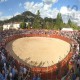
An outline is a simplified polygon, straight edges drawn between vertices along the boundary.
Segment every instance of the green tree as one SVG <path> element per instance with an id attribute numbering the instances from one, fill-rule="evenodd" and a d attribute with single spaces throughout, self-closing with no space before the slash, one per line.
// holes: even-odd
<path id="1" fill-rule="evenodd" d="M 71 25 L 71 27 L 75 30 L 79 30 L 79 28 L 76 23 L 72 22 Z"/>
<path id="2" fill-rule="evenodd" d="M 55 27 L 53 28 L 57 29 L 61 29 L 63 25 L 63 21 L 62 18 L 61 13 L 58 13 L 55 25 Z"/>
<path id="3" fill-rule="evenodd" d="M 0 28 L 0 31 L 4 30 L 3 29 L 2 25 Z"/>
<path id="4" fill-rule="evenodd" d="M 45 27 L 47 29 L 53 29 L 54 27 L 54 19 L 46 17 L 45 19 L 44 17 Z"/>
<path id="5" fill-rule="evenodd" d="M 69 18 L 68 23 L 68 25 L 75 30 L 79 30 L 79 28 L 76 23 L 72 22 Z"/>
<path id="6" fill-rule="evenodd" d="M 70 19 L 68 20 L 68 24 L 71 28 L 72 23 Z"/>
<path id="7" fill-rule="evenodd" d="M 27 29 L 31 29 L 32 25 L 30 22 L 29 22 L 27 26 Z"/>
<path id="8" fill-rule="evenodd" d="M 38 10 L 36 15 L 34 19 L 33 26 L 33 28 L 38 29 L 42 28 L 41 27 L 41 22 L 40 11 Z"/>
<path id="9" fill-rule="evenodd" d="M 20 28 L 25 29 L 26 28 L 26 24 L 27 23 L 23 22 L 20 24 Z"/>

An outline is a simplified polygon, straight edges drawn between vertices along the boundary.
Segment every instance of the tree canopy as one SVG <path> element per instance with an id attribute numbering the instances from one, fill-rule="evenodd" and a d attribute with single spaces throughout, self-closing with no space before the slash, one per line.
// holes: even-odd
<path id="1" fill-rule="evenodd" d="M 56 29 L 61 29 L 63 26 L 63 22 L 62 18 L 61 13 L 58 13 L 57 16 L 55 26 Z"/>
<path id="2" fill-rule="evenodd" d="M 26 24 L 27 23 L 23 22 L 20 24 L 20 28 L 25 29 L 26 28 Z"/>
<path id="3" fill-rule="evenodd" d="M 34 19 L 33 24 L 33 28 L 41 29 L 39 28 L 41 28 L 41 24 L 39 23 L 41 23 L 40 12 L 39 10 L 38 10 Z"/>

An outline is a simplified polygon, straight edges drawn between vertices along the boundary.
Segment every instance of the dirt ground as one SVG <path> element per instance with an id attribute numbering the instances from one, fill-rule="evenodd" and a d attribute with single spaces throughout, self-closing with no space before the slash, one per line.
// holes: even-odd
<path id="1" fill-rule="evenodd" d="M 35 66 L 44 67 L 50 66 L 65 58 L 65 57 L 68 53 L 70 50 L 70 44 L 62 40 L 54 38 L 39 37 L 26 37 L 24 38 L 20 38 L 10 42 L 6 45 L 6 48 L 10 53 L 15 58 L 19 60 L 19 59 L 23 60 L 23 61 L 31 66 Z"/>

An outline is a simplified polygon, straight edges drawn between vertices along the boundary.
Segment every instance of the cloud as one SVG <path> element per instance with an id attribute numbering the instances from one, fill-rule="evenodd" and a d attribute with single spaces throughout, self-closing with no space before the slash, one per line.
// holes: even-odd
<path id="1" fill-rule="evenodd" d="M 2 13 L 2 12 L 0 12 L 0 20 L 3 20 L 1 21 L 12 18 L 14 16 L 12 15 L 3 16 Z M 17 12 L 13 15 L 15 16 L 20 14 L 21 13 Z"/>
<path id="2" fill-rule="evenodd" d="M 69 11 L 67 7 L 63 6 L 62 8 L 61 6 L 60 13 L 65 14 L 67 14 Z"/>
<path id="3" fill-rule="evenodd" d="M 45 3 L 43 4 L 53 4 L 57 2 L 59 0 L 41 0 Z"/>
<path id="4" fill-rule="evenodd" d="M 2 2 L 6 2 L 8 0 L 0 0 L 0 4 Z"/>
<path id="5" fill-rule="evenodd" d="M 62 6 L 59 11 L 57 8 L 52 8 L 52 4 L 50 4 L 53 3 L 54 3 L 58 0 L 43 0 L 46 4 L 45 4 L 41 2 L 41 3 L 27 2 L 24 4 L 24 8 L 29 11 L 30 11 L 35 14 L 36 14 L 37 10 L 40 10 L 41 17 L 45 18 L 46 17 L 52 18 L 56 18 L 58 13 L 60 12 L 62 15 L 62 17 L 65 23 L 67 23 L 68 19 L 70 18 L 70 19 L 78 24 L 80 23 L 80 11 L 74 10 L 76 9 L 71 9 L 65 6 Z M 52 2 L 49 4 L 47 4 L 48 1 L 49 3 L 49 1 Z"/>
<path id="6" fill-rule="evenodd" d="M 47 10 L 45 10 L 44 9 L 41 11 L 41 15 L 44 19 L 45 17 L 49 17 L 49 18 L 56 18 L 59 11 L 57 8 L 54 8 L 54 9 L 47 9 Z M 43 10 L 44 10 L 44 11 Z"/>
<path id="7" fill-rule="evenodd" d="M 66 22 L 67 22 L 69 18 L 74 22 L 78 24 L 79 26 L 80 24 L 80 11 L 78 11 L 74 9 L 68 9 L 68 8 L 64 6 L 62 7 L 61 7 L 60 11 L 62 15 L 62 17 L 65 23 Z"/>
<path id="8" fill-rule="evenodd" d="M 0 20 L 4 20 L 12 18 L 12 16 L 2 16 L 1 15 Z"/>
<path id="9" fill-rule="evenodd" d="M 52 4 L 45 4 L 41 2 L 42 3 L 26 2 L 26 3 L 24 3 L 24 7 L 27 11 L 31 11 L 33 13 L 36 14 L 37 10 L 40 10 L 40 13 L 41 13 L 41 17 L 45 18 L 44 17 L 50 17 L 50 18 L 55 18 L 57 13 L 58 13 L 58 10 L 55 8 L 55 9 L 51 9 L 52 8 Z M 55 14 L 54 13 L 55 13 Z M 54 15 L 53 15 L 54 14 Z"/>
<path id="10" fill-rule="evenodd" d="M 37 10 L 41 10 L 43 7 L 43 3 L 38 3 L 30 2 L 26 2 L 25 4 L 24 2 L 24 7 L 25 9 L 34 13 L 36 13 Z"/>
<path id="11" fill-rule="evenodd" d="M 16 12 L 14 15 L 14 16 L 19 15 L 22 13 Z"/>
<path id="12" fill-rule="evenodd" d="M 43 6 L 43 10 L 48 10 L 52 7 L 51 3 L 50 5 L 46 4 Z"/>
<path id="13" fill-rule="evenodd" d="M 73 22 L 77 22 L 75 23 L 79 24 L 80 27 L 80 11 L 74 11 L 72 14 L 72 18 L 71 18 Z"/>

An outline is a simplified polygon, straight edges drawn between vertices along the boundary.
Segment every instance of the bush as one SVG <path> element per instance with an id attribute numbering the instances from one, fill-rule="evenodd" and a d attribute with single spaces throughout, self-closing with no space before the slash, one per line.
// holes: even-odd
<path id="1" fill-rule="evenodd" d="M 20 28 L 25 29 L 26 28 L 26 24 L 27 23 L 23 22 L 20 24 Z"/>

